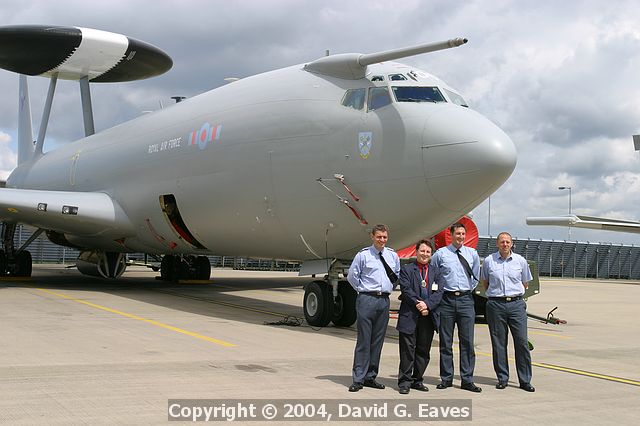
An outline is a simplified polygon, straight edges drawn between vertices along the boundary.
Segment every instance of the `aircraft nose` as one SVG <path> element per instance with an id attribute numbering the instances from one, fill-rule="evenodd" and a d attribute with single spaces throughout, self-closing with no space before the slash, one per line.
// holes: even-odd
<path id="1" fill-rule="evenodd" d="M 425 122 L 422 151 L 424 171 L 429 189 L 435 199 L 444 209 L 466 214 L 506 181 L 516 166 L 516 150 L 512 141 L 500 128 L 478 113 L 469 109 L 451 105 L 432 115 Z"/>

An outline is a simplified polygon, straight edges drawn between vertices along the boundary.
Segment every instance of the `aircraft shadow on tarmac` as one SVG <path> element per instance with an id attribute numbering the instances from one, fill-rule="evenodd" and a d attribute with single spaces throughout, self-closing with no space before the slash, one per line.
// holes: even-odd
<path id="1" fill-rule="evenodd" d="M 150 273 L 146 276 L 129 276 L 125 275 L 116 281 L 83 275 L 74 269 L 34 269 L 32 280 L 14 280 L 6 279 L 0 283 L 0 287 L 13 287 L 40 288 L 62 293 L 74 297 L 64 291 L 83 291 L 104 293 L 170 309 L 225 320 L 264 325 L 286 325 L 287 329 L 310 333 L 322 333 L 350 339 L 355 339 L 355 327 L 337 327 L 331 326 L 320 328 L 309 326 L 304 319 L 301 303 L 304 285 L 315 279 L 310 277 L 277 277 L 243 278 L 215 277 L 215 270 L 210 284 L 181 284 L 157 280 Z M 398 334 L 390 324 L 388 331 L 392 336 Z M 105 306 L 111 309 L 120 310 L 119 306 Z M 289 303 L 280 302 L 279 299 L 288 299 Z M 265 297 L 265 291 L 271 293 Z M 285 324 L 268 324 L 281 322 Z"/>

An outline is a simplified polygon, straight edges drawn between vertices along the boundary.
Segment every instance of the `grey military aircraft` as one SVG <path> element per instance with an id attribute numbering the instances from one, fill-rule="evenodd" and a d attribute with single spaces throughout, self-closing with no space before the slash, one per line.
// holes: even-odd
<path id="1" fill-rule="evenodd" d="M 525 222 L 529 225 L 540 226 L 561 226 L 613 231 L 629 233 L 640 233 L 640 222 L 608 218 L 577 215 L 572 215 L 541 217 L 527 217 Z"/>
<path id="2" fill-rule="evenodd" d="M 394 61 L 401 58 L 463 45 L 463 38 L 368 54 L 339 54 L 241 79 L 94 135 L 89 84 L 134 80 L 159 74 L 171 68 L 171 58 L 154 46 L 117 34 L 76 27 L 14 26 L 0 28 L 0 67 L 22 74 L 20 82 L 18 165 L 0 191 L 0 220 L 4 221 L 0 273 L 12 275 L 31 275 L 31 258 L 27 246 L 43 231 L 51 241 L 81 250 L 77 265 L 81 272 L 117 279 L 126 268 L 124 253 L 135 252 L 163 255 L 160 274 L 163 279 L 209 279 L 210 267 L 206 254 L 302 260 L 301 274 L 325 276 L 307 286 L 303 303 L 306 320 L 313 325 L 351 325 L 355 320 L 355 293 L 343 276 L 355 252 L 368 244 L 371 225 L 383 222 L 390 227 L 393 246 L 406 247 L 419 238 L 434 235 L 479 204 L 505 182 L 517 164 L 514 144 L 501 129 L 470 107 L 458 91 L 428 72 Z M 57 79 L 80 80 L 86 137 L 50 151 L 42 149 Z M 38 138 L 33 141 L 26 74 L 51 78 Z M 13 237 L 18 222 L 37 228 L 32 238 L 18 248 Z"/>

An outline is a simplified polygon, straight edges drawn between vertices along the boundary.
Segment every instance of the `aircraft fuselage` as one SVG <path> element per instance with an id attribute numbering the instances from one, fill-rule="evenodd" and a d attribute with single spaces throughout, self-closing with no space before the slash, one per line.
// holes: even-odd
<path id="1" fill-rule="evenodd" d="M 414 68 L 390 62 L 369 66 L 369 73 L 363 79 L 349 80 L 316 74 L 295 66 L 246 78 L 53 150 L 19 166 L 10 177 L 7 186 L 29 189 L 107 193 L 123 209 L 132 227 L 116 239 L 112 233 L 104 237 L 65 234 L 66 240 L 83 248 L 153 253 L 205 253 L 288 259 L 350 258 L 356 250 L 369 243 L 368 230 L 378 222 L 390 226 L 390 245 L 400 248 L 410 244 L 419 238 L 433 235 L 478 205 L 510 176 L 516 161 L 514 144 L 499 128 L 473 110 L 454 103 L 452 89 L 440 80 Z M 388 88 L 391 103 L 375 109 L 365 103 L 362 109 L 342 105 L 348 89 L 365 89 L 368 103 L 372 101 L 371 88 Z M 397 101 L 394 87 L 435 87 L 443 96 L 442 102 Z M 165 210 L 171 194 L 183 222 L 176 227 Z M 404 80 L 390 82 L 390 75 L 403 74 Z M 186 227 L 193 240 L 184 236 L 179 227 Z"/>

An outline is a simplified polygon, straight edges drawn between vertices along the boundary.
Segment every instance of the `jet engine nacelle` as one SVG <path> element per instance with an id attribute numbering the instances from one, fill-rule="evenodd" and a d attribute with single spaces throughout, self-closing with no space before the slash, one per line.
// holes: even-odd
<path id="1" fill-rule="evenodd" d="M 83 274 L 93 276 L 113 279 L 118 278 L 123 274 L 126 269 L 126 256 L 122 253 L 114 252 L 92 251 L 82 251 L 78 257 L 76 264 L 78 270 Z"/>

